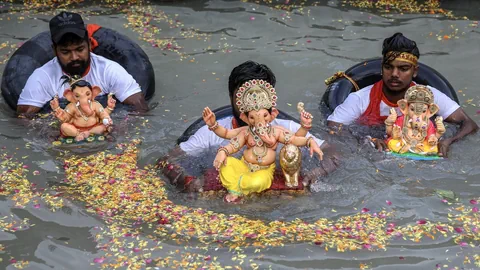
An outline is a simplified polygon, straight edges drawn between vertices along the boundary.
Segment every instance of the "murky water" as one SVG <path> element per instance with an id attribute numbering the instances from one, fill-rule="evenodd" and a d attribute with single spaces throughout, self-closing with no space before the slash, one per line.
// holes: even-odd
<path id="1" fill-rule="evenodd" d="M 174 141 L 198 117 L 205 106 L 217 107 L 228 103 L 227 82 L 231 68 L 249 59 L 268 65 L 277 76 L 278 108 L 296 116 L 296 102 L 303 101 L 316 120 L 314 133 L 337 146 L 342 155 L 342 164 L 339 170 L 321 180 L 315 188 L 316 192 L 308 195 L 259 198 L 240 206 L 226 206 L 219 200 L 189 199 L 169 188 L 169 198 L 176 203 L 229 214 L 235 213 L 267 221 L 300 219 L 314 221 L 321 217 L 332 218 L 358 213 L 364 207 L 372 211 L 395 210 L 397 223 L 413 223 L 417 220 L 446 221 L 449 211 L 435 190 L 453 191 L 458 200 L 465 203 L 480 195 L 480 153 L 477 149 L 480 137 L 474 135 L 452 145 L 448 161 L 417 162 L 393 158 L 377 152 L 362 140 L 361 136 L 334 137 L 327 132 L 318 108 L 325 87 L 323 80 L 339 70 L 344 70 L 362 60 L 380 56 L 382 39 L 399 31 L 418 43 L 421 54 L 420 61 L 433 67 L 445 76 L 457 90 L 464 110 L 478 123 L 479 94 L 477 68 L 480 52 L 480 31 L 474 17 L 470 20 L 452 20 L 438 15 L 410 14 L 381 14 L 342 6 L 341 1 L 296 1 L 299 6 L 291 10 L 284 10 L 271 5 L 233 1 L 174 1 L 150 6 L 144 3 L 131 6 L 129 15 L 119 11 L 116 6 L 83 3 L 73 9 L 88 14 L 84 18 L 87 23 L 96 23 L 116 30 L 137 41 L 149 56 L 156 73 L 156 94 L 151 103 L 158 105 L 147 116 L 137 117 L 117 110 L 113 117 L 118 126 L 114 134 L 115 142 L 128 142 L 132 138 L 142 137 L 138 166 L 151 164 L 173 147 Z M 11 259 L 30 261 L 29 269 L 97 269 L 92 259 L 101 253 L 92 239 L 104 222 L 99 217 L 86 212 L 82 205 L 72 200 L 63 211 L 52 212 L 45 208 L 28 207 L 19 210 L 6 196 L 0 203 L 0 215 L 27 218 L 36 225 L 14 233 L 0 232 L 0 243 L 6 247 L 1 253 L 0 267 L 12 268 Z M 248 258 L 254 258 L 261 268 L 286 269 L 302 268 L 341 269 L 359 268 L 361 263 L 375 269 L 435 269 L 436 265 L 474 269 L 472 264 L 463 264 L 464 255 L 480 253 L 479 247 L 461 248 L 449 238 L 435 238 L 417 243 L 398 240 L 390 244 L 386 251 L 357 251 L 342 253 L 304 244 L 291 244 L 281 248 L 267 249 L 261 258 L 256 257 L 253 249 L 245 251 Z M 48 125 L 52 118 L 40 119 L 28 124 L 24 120 L 12 118 L 12 111 L 2 103 L 0 135 L 0 147 L 41 173 L 27 180 L 42 187 L 58 185 L 65 176 L 62 167 L 63 151 L 52 147 L 51 142 L 55 129 Z M 14 49 L 8 46 L 20 43 L 40 32 L 48 30 L 48 21 L 57 11 L 46 8 L 42 13 L 30 11 L 21 4 L 0 4 L 0 43 L 9 42 L 0 52 L 2 58 Z M 455 1 L 458 6 L 447 5 L 461 15 L 476 16 L 467 10 L 476 6 L 469 1 Z M 148 26 L 132 27 L 135 23 L 141 21 L 145 13 L 155 15 Z M 112 145 L 101 145 L 96 148 L 73 151 L 80 154 L 114 148 Z M 229 262 L 231 255 L 225 250 L 220 250 L 213 255 Z M 165 244 L 165 250 L 183 249 L 173 242 Z M 152 24 L 161 29 L 158 33 L 150 32 Z M 11 12 L 11 8 L 20 8 L 21 12 Z M 360 132 L 358 128 L 353 128 L 354 133 Z"/>

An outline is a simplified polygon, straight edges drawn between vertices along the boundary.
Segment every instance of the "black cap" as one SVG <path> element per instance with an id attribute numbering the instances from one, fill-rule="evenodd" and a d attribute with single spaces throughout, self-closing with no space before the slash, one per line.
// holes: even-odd
<path id="1" fill-rule="evenodd" d="M 86 34 L 86 29 L 82 18 L 79 14 L 75 13 L 65 12 L 64 11 L 52 18 L 49 23 L 51 37 L 54 43 L 58 43 L 63 36 L 68 33 L 72 33 L 82 38 L 84 38 Z"/>

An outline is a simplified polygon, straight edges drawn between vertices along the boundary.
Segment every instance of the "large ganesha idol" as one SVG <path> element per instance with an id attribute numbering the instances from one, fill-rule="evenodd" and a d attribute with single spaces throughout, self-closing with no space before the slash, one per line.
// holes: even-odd
<path id="1" fill-rule="evenodd" d="M 219 179 L 228 192 L 225 198 L 225 202 L 239 202 L 243 196 L 252 193 L 259 193 L 270 188 L 274 177 L 276 154 L 276 149 L 279 143 L 289 146 L 283 152 L 282 166 L 287 163 L 296 164 L 295 157 L 299 155 L 299 151 L 294 150 L 303 145 L 309 148 L 311 157 L 315 152 L 322 160 L 323 154 L 318 145 L 312 137 L 307 138 L 296 135 L 280 126 L 270 124 L 277 116 L 279 112 L 275 107 L 277 98 L 275 90 L 270 84 L 260 80 L 252 80 L 243 84 L 236 94 L 236 104 L 240 112 L 240 118 L 249 126 L 230 130 L 221 126 L 211 117 L 212 113 L 208 107 L 204 109 L 203 116 L 210 130 L 218 136 L 225 139 L 231 138 L 230 143 L 218 149 L 213 165 L 219 172 Z M 299 165 L 290 168 L 284 167 L 288 186 L 297 185 Z M 245 147 L 241 159 L 230 156 Z"/>
<path id="2" fill-rule="evenodd" d="M 397 103 L 403 115 L 398 117 L 394 108 L 390 109 L 390 114 L 385 121 L 386 128 L 386 132 L 389 137 L 387 140 L 387 145 L 390 151 L 401 154 L 410 153 L 421 155 L 437 155 L 438 151 L 438 141 L 445 131 L 445 127 L 443 123 L 443 118 L 438 115 L 435 119 L 435 126 L 430 118 L 438 112 L 439 108 L 434 102 L 434 97 L 432 91 L 427 87 L 423 85 L 414 85 L 407 90 L 404 99 L 399 100 Z"/>

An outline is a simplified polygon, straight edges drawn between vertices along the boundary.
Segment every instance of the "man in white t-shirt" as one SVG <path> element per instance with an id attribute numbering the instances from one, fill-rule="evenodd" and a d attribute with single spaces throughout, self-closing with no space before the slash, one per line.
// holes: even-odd
<path id="1" fill-rule="evenodd" d="M 62 77 L 65 75 L 69 76 L 78 75 L 93 85 L 99 86 L 104 94 L 113 93 L 120 102 L 131 105 L 138 111 L 148 111 L 148 106 L 139 85 L 135 80 L 122 66 L 115 62 L 90 52 L 91 46 L 83 20 L 79 14 L 66 12 L 62 12 L 51 19 L 49 24 L 53 47 L 56 57 L 34 71 L 27 81 L 17 103 L 17 113 L 27 115 L 36 113 L 48 102 L 57 95 L 61 98 L 64 92 L 69 86 Z"/>
<path id="2" fill-rule="evenodd" d="M 234 68 L 229 77 L 229 92 L 231 103 L 233 110 L 233 116 L 229 116 L 218 120 L 218 124 L 230 129 L 248 125 L 239 118 L 240 114 L 239 110 L 234 101 L 235 94 L 239 87 L 247 81 L 254 79 L 264 80 L 274 86 L 276 82 L 275 74 L 265 65 L 251 61 L 247 61 Z M 185 153 L 190 156 L 196 156 L 212 148 L 216 148 L 228 144 L 230 141 L 220 138 L 205 125 L 202 127 L 186 141 L 179 144 L 180 145 L 168 154 L 172 157 Z M 315 181 L 318 177 L 326 174 L 336 169 L 338 163 L 337 156 L 327 152 L 320 166 L 312 170 L 305 176 L 307 181 Z M 183 189 L 183 185 L 187 186 L 188 182 L 186 179 L 190 176 L 183 176 L 184 172 L 176 173 L 173 164 L 169 170 L 164 158 L 159 159 L 159 164 L 163 168 L 166 175 L 171 178 L 171 182 Z M 272 125 L 278 125 L 297 133 L 301 125 L 291 120 L 277 119 L 272 122 Z M 323 151 L 329 147 L 326 142 L 313 136 Z M 187 189 L 197 189 L 200 187 L 184 187 Z M 308 132 L 306 136 L 312 136 Z"/>
<path id="3" fill-rule="evenodd" d="M 413 79 L 417 74 L 418 68 L 418 60 L 420 54 L 415 42 L 407 38 L 401 33 L 397 33 L 390 37 L 385 39 L 383 43 L 382 80 L 372 85 L 366 87 L 350 94 L 341 105 L 337 106 L 334 111 L 328 118 L 328 127 L 337 128 L 343 125 L 349 125 L 355 122 L 361 124 L 372 126 L 377 125 L 383 125 L 386 118 L 389 114 L 390 108 L 395 108 L 398 115 L 402 114 L 398 108 L 397 101 L 403 98 L 407 89 L 414 84 Z M 450 144 L 477 130 L 478 126 L 463 110 L 457 103 L 435 88 L 428 86 L 434 94 L 434 101 L 439 107 L 438 115 L 443 117 L 446 122 L 460 125 L 458 132 L 452 137 L 440 140 L 439 145 L 439 155 L 446 157 Z M 384 140 L 375 140 L 377 148 L 381 151 L 386 148 Z"/>

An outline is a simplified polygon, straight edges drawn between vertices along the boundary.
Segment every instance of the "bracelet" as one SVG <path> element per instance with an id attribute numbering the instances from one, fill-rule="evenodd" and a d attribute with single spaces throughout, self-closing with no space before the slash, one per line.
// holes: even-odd
<path id="1" fill-rule="evenodd" d="M 390 123 L 389 121 L 385 120 L 384 122 L 386 126 L 393 126 L 394 123 Z"/>
<path id="2" fill-rule="evenodd" d="M 218 122 L 216 121 L 214 125 L 210 126 L 208 126 L 208 129 L 212 131 L 217 129 L 219 126 Z"/>
<path id="3" fill-rule="evenodd" d="M 230 153 L 226 147 L 220 147 L 217 151 L 217 155 L 220 151 L 224 151 L 227 155 L 228 157 L 230 154 Z"/>
<path id="4" fill-rule="evenodd" d="M 312 125 L 305 125 L 302 123 L 301 122 L 301 127 L 303 127 L 305 129 L 310 130 L 312 127 Z"/>
<path id="5" fill-rule="evenodd" d="M 115 110 L 107 106 L 106 109 L 110 110 L 111 111 Z"/>
<path id="6" fill-rule="evenodd" d="M 306 145 L 309 149 L 310 147 L 311 140 L 313 140 L 313 137 L 311 136 L 307 139 L 306 144 Z"/>

